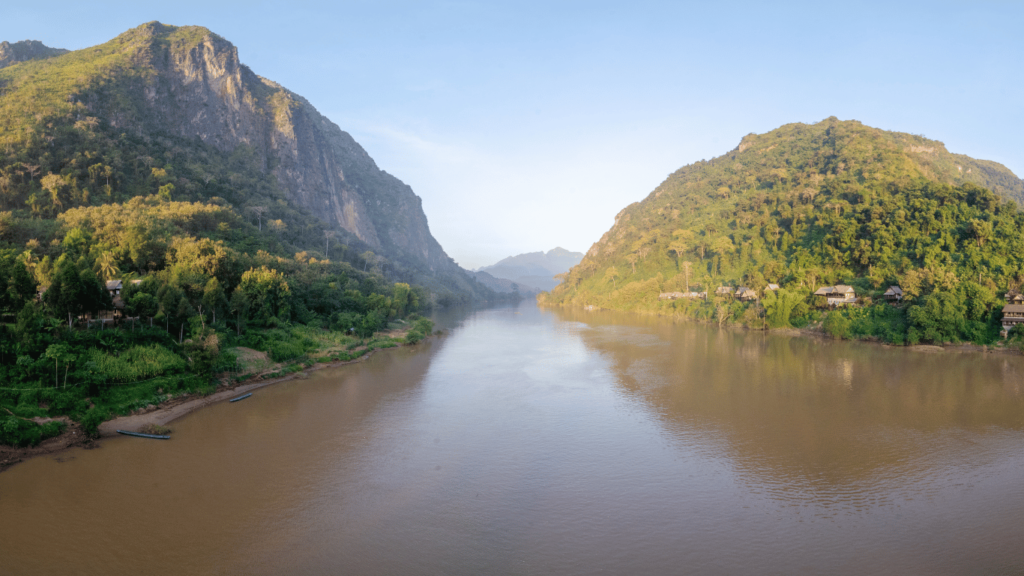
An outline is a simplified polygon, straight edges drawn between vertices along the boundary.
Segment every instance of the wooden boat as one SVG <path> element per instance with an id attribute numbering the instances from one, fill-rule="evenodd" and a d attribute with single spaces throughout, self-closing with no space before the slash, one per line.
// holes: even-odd
<path id="1" fill-rule="evenodd" d="M 248 393 L 243 395 L 229 400 L 229 402 L 236 402 L 244 399 L 249 397 L 253 394 L 252 393 Z"/>
<path id="2" fill-rule="evenodd" d="M 117 433 L 125 435 L 154 439 L 170 439 L 170 436 L 164 435 L 158 435 L 135 432 L 117 429 Z"/>

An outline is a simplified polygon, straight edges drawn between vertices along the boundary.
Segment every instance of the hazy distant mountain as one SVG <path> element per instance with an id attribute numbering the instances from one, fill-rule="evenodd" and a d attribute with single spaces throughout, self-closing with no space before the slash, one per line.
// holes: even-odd
<path id="1" fill-rule="evenodd" d="M 540 291 L 548 291 L 558 285 L 560 281 L 554 278 L 555 275 L 564 273 L 581 261 L 584 253 L 574 252 L 558 247 L 547 252 L 536 252 L 522 254 L 506 258 L 491 266 L 482 267 L 478 270 L 485 272 L 496 278 L 510 280 L 522 286 L 534 288 Z"/>
<path id="2" fill-rule="evenodd" d="M 541 292 L 538 288 L 523 284 L 504 278 L 497 278 L 485 271 L 469 272 L 481 284 L 497 293 L 506 294 L 517 293 L 525 297 L 529 296 L 533 296 Z"/>

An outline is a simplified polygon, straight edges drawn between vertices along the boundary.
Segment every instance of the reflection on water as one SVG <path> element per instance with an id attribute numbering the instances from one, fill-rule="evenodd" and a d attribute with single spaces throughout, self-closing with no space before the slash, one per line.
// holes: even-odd
<path id="1" fill-rule="evenodd" d="M 623 314 L 541 311 L 528 303 L 440 319 L 452 333 L 419 346 L 377 354 L 367 362 L 262 390 L 243 405 L 221 404 L 178 421 L 170 443 L 112 439 L 98 449 L 27 462 L 0 476 L 0 574 L 319 574 L 352 573 L 436 574 L 749 573 L 928 574 L 1024 572 L 1024 402 L 1024 359 L 1018 356 L 919 353 L 873 345 L 712 329 Z"/>

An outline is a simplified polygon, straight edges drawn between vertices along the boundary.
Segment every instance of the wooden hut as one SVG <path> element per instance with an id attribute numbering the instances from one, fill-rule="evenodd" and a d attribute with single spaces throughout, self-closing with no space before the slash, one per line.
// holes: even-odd
<path id="1" fill-rule="evenodd" d="M 740 286 L 737 290 L 735 294 L 736 299 L 740 301 L 751 301 L 757 299 L 757 293 L 753 290 L 744 286 Z"/>
<path id="2" fill-rule="evenodd" d="M 898 286 L 890 286 L 887 290 L 883 295 L 884 299 L 889 302 L 900 302 L 903 297 L 903 293 L 902 289 Z"/>

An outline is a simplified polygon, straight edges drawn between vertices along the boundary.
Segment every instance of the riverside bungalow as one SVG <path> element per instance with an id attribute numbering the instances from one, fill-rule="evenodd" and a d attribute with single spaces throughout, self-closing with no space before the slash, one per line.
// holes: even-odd
<path id="1" fill-rule="evenodd" d="M 825 296 L 827 305 L 832 307 L 856 304 L 858 300 L 853 287 L 845 285 L 835 285 L 837 286 L 823 287 L 814 292 L 814 296 Z"/>
<path id="2" fill-rule="evenodd" d="M 741 287 L 736 290 L 735 297 L 740 301 L 751 301 L 757 299 L 757 293 L 753 290 L 747 287 Z"/>
<path id="3" fill-rule="evenodd" d="M 883 294 L 883 298 L 887 301 L 892 302 L 900 302 L 903 297 L 903 293 L 902 289 L 898 286 L 890 286 L 887 291 Z"/>
<path id="4" fill-rule="evenodd" d="M 1024 323 L 1024 304 L 1007 304 L 1002 311 L 1003 312 L 1002 325 L 1003 331 L 1007 333 L 1016 326 Z"/>
<path id="5" fill-rule="evenodd" d="M 111 297 L 113 298 L 120 295 L 123 285 L 121 280 L 110 280 L 106 282 L 106 288 Z"/>

